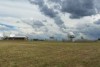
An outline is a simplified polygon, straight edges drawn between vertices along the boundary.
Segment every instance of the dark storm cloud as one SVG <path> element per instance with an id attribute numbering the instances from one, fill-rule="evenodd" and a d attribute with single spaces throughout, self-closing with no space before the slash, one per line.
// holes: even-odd
<path id="1" fill-rule="evenodd" d="M 44 6 L 40 7 L 40 11 L 45 15 L 51 17 L 49 18 L 53 18 L 56 17 L 57 13 L 58 12 L 56 12 L 52 9 L 47 7 L 49 6 L 45 5 L 42 5 Z"/>
<path id="2" fill-rule="evenodd" d="M 34 28 L 40 28 L 44 26 L 45 26 L 42 22 L 38 20 L 34 21 L 35 20 L 27 21 L 21 20 L 24 22 Z M 29 23 L 30 22 L 32 23 Z"/>
<path id="3" fill-rule="evenodd" d="M 100 13 L 100 0 L 94 0 L 95 6 L 96 10 L 97 8 L 98 13 Z"/>
<path id="4" fill-rule="evenodd" d="M 49 2 L 60 3 L 61 3 L 61 0 L 49 0 Z"/>
<path id="5" fill-rule="evenodd" d="M 52 9 L 47 6 L 44 1 L 45 0 L 28 0 L 32 3 L 38 5 L 41 12 L 45 15 L 51 18 L 57 17 L 56 16 L 57 12 L 56 12 Z"/>
<path id="6" fill-rule="evenodd" d="M 64 23 L 61 19 L 60 17 L 55 17 L 54 19 L 56 24 L 58 25 L 62 25 Z"/>
<path id="7" fill-rule="evenodd" d="M 42 13 L 46 16 L 50 17 L 50 18 L 54 19 L 55 23 L 59 26 L 61 31 L 64 31 L 61 29 L 66 29 L 66 26 L 65 26 L 63 21 L 59 15 L 59 12 L 63 14 L 69 13 L 70 14 L 70 18 L 74 19 L 78 19 L 88 16 L 95 15 L 96 13 L 95 9 L 97 9 L 99 11 L 100 8 L 99 3 L 100 3 L 99 0 L 48 0 L 48 4 L 51 4 L 49 5 L 54 4 L 56 5 L 56 7 L 53 8 L 46 4 L 45 5 L 45 0 L 35 0 L 31 2 L 34 2 L 32 3 L 38 5 L 41 12 Z M 90 34 L 92 36 L 93 35 L 94 36 L 99 35 L 98 31 L 99 29 L 99 28 L 95 26 L 90 28 L 86 27 L 85 29 L 85 24 L 83 28 L 80 28 L 83 30 L 79 30 L 83 33 Z M 57 6 L 59 7 L 61 8 L 56 11 L 54 10 L 58 7 Z M 96 29 L 98 30 L 94 32 L 96 32 L 98 33 L 90 32 L 93 31 Z M 81 27 L 80 25 L 79 27 Z M 88 31 L 89 29 L 90 31 Z"/>
<path id="8" fill-rule="evenodd" d="M 54 18 L 54 20 L 57 26 L 61 28 L 59 29 L 63 32 L 66 32 L 62 29 L 66 29 L 66 27 L 63 20 L 62 21 L 61 17 L 58 16 Z"/>
<path id="9" fill-rule="evenodd" d="M 100 18 L 99 20 L 94 22 L 95 24 L 100 25 Z"/>
<path id="10" fill-rule="evenodd" d="M 70 13 L 71 14 L 70 18 L 75 18 L 76 19 L 81 18 L 86 16 L 90 16 L 96 14 L 95 8 L 98 8 L 96 9 L 100 10 L 100 5 L 99 7 L 100 1 L 100 0 L 49 0 L 49 1 L 60 5 L 61 9 L 59 10 L 63 13 Z"/>
<path id="11" fill-rule="evenodd" d="M 44 0 L 29 0 L 29 2 L 33 4 L 38 5 L 41 7 L 43 6 L 44 2 Z"/>
<path id="12" fill-rule="evenodd" d="M 44 26 L 44 24 L 40 21 L 34 21 L 33 26 L 34 27 L 39 27 L 37 28 Z"/>
<path id="13" fill-rule="evenodd" d="M 57 16 L 58 13 L 53 10 L 53 9 L 48 7 L 44 2 L 44 0 L 31 0 L 31 3 L 38 5 L 41 12 L 45 15 L 49 17 L 54 19 L 55 22 L 60 28 L 63 23 L 64 23 L 59 16 Z M 60 0 L 51 0 L 51 2 L 60 2 Z"/>
<path id="14" fill-rule="evenodd" d="M 65 13 L 70 13 L 72 15 L 69 17 L 74 18 L 80 18 L 86 16 L 90 16 L 94 14 L 95 14 L 94 5 L 93 0 L 65 0 L 62 2 L 62 6 L 61 4 L 62 8 L 61 11 Z"/>
<path id="15" fill-rule="evenodd" d="M 88 38 L 92 38 L 97 39 L 100 35 L 100 26 L 95 24 L 89 24 L 91 23 L 83 24 L 79 23 L 78 25 L 77 23 L 77 29 L 76 30 L 81 33 L 85 35 L 87 35 Z"/>
<path id="16" fill-rule="evenodd" d="M 39 1 L 36 0 L 31 0 L 31 3 L 35 4 L 39 6 L 40 12 L 43 13 L 46 16 L 50 17 L 51 18 L 54 19 L 55 22 L 61 29 L 63 26 L 65 27 L 63 24 L 64 22 L 61 20 L 61 18 L 58 16 L 58 12 L 57 11 L 54 11 L 54 9 L 53 8 L 50 8 L 45 4 L 44 0 L 39 0 Z M 52 0 L 53 2 L 58 2 L 58 0 L 56 0 L 54 1 Z M 60 0 L 59 0 L 60 3 Z M 40 1 L 40 2 L 39 2 Z M 63 26 L 62 25 L 63 25 Z"/>
<path id="17" fill-rule="evenodd" d="M 55 10 L 57 6 L 59 7 L 60 4 L 61 9 L 59 9 L 60 12 L 65 13 L 70 13 L 71 14 L 70 18 L 77 18 L 75 19 L 81 18 L 86 16 L 90 16 L 96 14 L 95 8 L 98 8 L 96 9 L 100 10 L 99 1 L 100 0 L 48 0 L 48 2 L 55 3 L 56 5 L 56 7 L 54 6 Z M 58 13 L 54 11 L 54 9 L 50 8 L 47 8 L 49 7 L 45 4 L 44 0 L 30 0 L 31 3 L 36 4 L 39 6 L 41 12 L 45 14 L 44 15 L 48 16 L 52 18 L 54 18 Z"/>

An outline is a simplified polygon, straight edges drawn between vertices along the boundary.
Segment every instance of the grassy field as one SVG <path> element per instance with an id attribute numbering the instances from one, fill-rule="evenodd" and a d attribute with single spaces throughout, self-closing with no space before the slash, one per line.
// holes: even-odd
<path id="1" fill-rule="evenodd" d="M 59 42 L 41 42 L 39 41 L 35 42 L 19 41 L 0 41 L 0 67 L 100 67 L 100 42 L 81 43 L 75 43 Z"/>

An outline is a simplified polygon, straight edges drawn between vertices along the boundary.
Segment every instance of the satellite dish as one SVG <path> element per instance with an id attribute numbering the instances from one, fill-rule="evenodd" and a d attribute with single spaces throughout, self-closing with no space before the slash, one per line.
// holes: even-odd
<path id="1" fill-rule="evenodd" d="M 76 35 L 72 32 L 69 32 L 68 35 L 70 36 L 74 36 Z"/>
<path id="2" fill-rule="evenodd" d="M 75 34 L 73 32 L 69 32 L 68 35 L 68 39 L 69 37 L 70 41 L 73 41 L 74 37 L 75 39 Z"/>

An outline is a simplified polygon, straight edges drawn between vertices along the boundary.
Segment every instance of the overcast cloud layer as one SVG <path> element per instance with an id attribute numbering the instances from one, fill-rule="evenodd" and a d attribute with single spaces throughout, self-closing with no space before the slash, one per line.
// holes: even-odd
<path id="1" fill-rule="evenodd" d="M 66 39 L 68 31 L 69 32 L 74 32 L 74 33 L 77 37 L 81 35 L 80 34 L 85 37 L 91 39 L 96 39 L 100 37 L 100 1 L 98 0 L 0 0 L 0 31 L 3 32 L 9 33 L 10 32 L 18 34 L 23 34 L 27 35 L 31 37 L 40 38 L 48 38 L 50 36 L 54 36 L 59 39 L 59 38 L 62 39 L 62 38 Z"/>

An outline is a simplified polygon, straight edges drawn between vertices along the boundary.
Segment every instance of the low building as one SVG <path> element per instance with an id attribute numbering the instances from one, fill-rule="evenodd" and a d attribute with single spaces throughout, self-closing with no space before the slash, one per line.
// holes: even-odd
<path id="1" fill-rule="evenodd" d="M 2 39 L 5 40 L 27 40 L 29 38 L 27 36 L 23 35 L 16 34 L 18 35 L 14 34 L 10 34 L 9 36 L 6 36 Z"/>
<path id="2" fill-rule="evenodd" d="M 14 37 L 6 37 L 2 39 L 5 40 L 28 40 L 28 38 L 24 36 L 18 36 L 20 37 L 16 36 Z"/>

